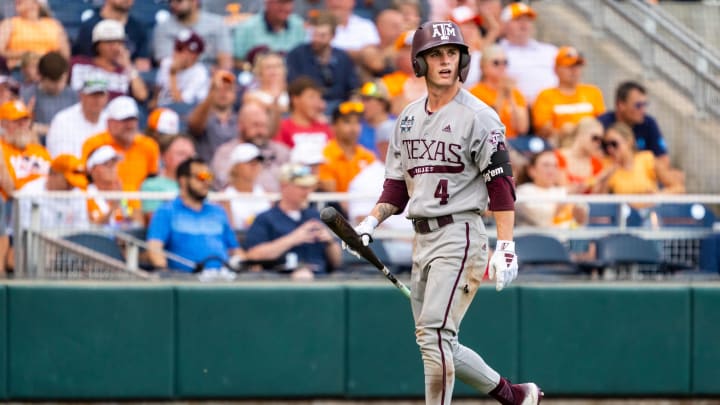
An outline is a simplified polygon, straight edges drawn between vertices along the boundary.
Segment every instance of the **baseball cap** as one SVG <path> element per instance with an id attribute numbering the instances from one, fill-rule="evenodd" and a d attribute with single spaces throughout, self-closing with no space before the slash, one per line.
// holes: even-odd
<path id="1" fill-rule="evenodd" d="M 558 51 L 555 61 L 555 66 L 562 66 L 567 67 L 585 64 L 585 60 L 581 53 L 575 48 L 570 46 L 562 46 Z"/>
<path id="2" fill-rule="evenodd" d="M 92 31 L 92 40 L 93 44 L 100 41 L 125 41 L 125 29 L 122 23 L 118 21 L 109 19 L 105 19 L 96 24 Z"/>
<path id="3" fill-rule="evenodd" d="M 463 24 L 469 22 L 473 22 L 477 25 L 481 25 L 483 21 L 481 16 L 474 11 L 471 7 L 465 6 L 460 6 L 451 10 L 449 19 L 457 24 Z"/>
<path id="4" fill-rule="evenodd" d="M 204 41 L 198 34 L 191 30 L 187 29 L 183 29 L 176 36 L 174 44 L 175 50 L 181 50 L 186 49 L 194 53 L 199 54 L 204 51 Z"/>
<path id="5" fill-rule="evenodd" d="M 309 166 L 291 163 L 281 165 L 280 174 L 280 181 L 284 183 L 291 183 L 299 186 L 308 187 L 314 186 L 318 183 L 318 179 L 312 172 L 312 170 Z"/>
<path id="6" fill-rule="evenodd" d="M 92 78 L 84 81 L 81 90 L 82 93 L 85 94 L 104 93 L 108 91 L 108 83 L 106 80 L 97 78 Z"/>
<path id="7" fill-rule="evenodd" d="M 125 96 L 120 96 L 113 99 L 107 106 L 108 119 L 119 120 L 123 120 L 131 118 L 138 118 L 139 114 L 137 103 L 131 97 Z"/>
<path id="8" fill-rule="evenodd" d="M 389 100 L 389 94 L 386 86 L 380 81 L 370 81 L 363 84 L 358 93 L 361 97 L 365 97 Z"/>
<path id="9" fill-rule="evenodd" d="M 19 100 L 12 100 L 4 103 L 0 106 L 0 120 L 9 120 L 13 121 L 21 119 L 31 117 L 31 112 L 23 102 Z"/>
<path id="10" fill-rule="evenodd" d="M 520 2 L 513 2 L 504 7 L 501 13 L 500 18 L 502 22 L 507 22 L 511 20 L 516 19 L 523 16 L 527 16 L 534 20 L 537 16 L 537 13 L 531 7 L 524 3 Z"/>
<path id="11" fill-rule="evenodd" d="M 120 159 L 120 156 L 111 145 L 103 145 L 93 151 L 88 157 L 86 164 L 86 169 L 88 172 L 93 168 L 98 165 L 106 163 L 114 159 Z"/>
<path id="12" fill-rule="evenodd" d="M 246 163 L 255 160 L 263 160 L 260 149 L 255 145 L 251 143 L 243 143 L 238 145 L 233 149 L 231 153 L 230 160 L 231 165 L 234 165 L 238 163 Z"/>
<path id="13" fill-rule="evenodd" d="M 180 133 L 180 119 L 178 114 L 173 110 L 166 108 L 157 108 L 151 112 L 148 118 L 147 126 L 152 130 L 165 135 L 174 135 Z"/>
<path id="14" fill-rule="evenodd" d="M 349 115 L 361 115 L 364 111 L 364 106 L 362 102 L 356 101 L 346 101 L 341 103 L 333 110 L 332 115 L 332 121 L 334 122 L 341 117 Z"/>
<path id="15" fill-rule="evenodd" d="M 88 182 L 81 160 L 70 154 L 61 154 L 53 159 L 50 166 L 52 171 L 63 174 L 63 175 L 70 185 L 82 189 L 86 189 Z"/>
<path id="16" fill-rule="evenodd" d="M 315 143 L 298 143 L 291 149 L 290 162 L 292 163 L 309 166 L 318 165 L 325 162 L 325 157 L 323 153 L 324 146 L 313 144 Z"/>
<path id="17" fill-rule="evenodd" d="M 397 50 L 407 47 L 411 47 L 412 45 L 414 35 L 415 31 L 411 30 L 412 31 L 407 31 L 400 34 L 396 39 L 394 43 L 394 49 Z"/>

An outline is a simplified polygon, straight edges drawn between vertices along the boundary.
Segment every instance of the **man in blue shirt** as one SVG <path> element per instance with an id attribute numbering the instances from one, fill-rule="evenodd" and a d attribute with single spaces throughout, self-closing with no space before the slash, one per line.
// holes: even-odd
<path id="1" fill-rule="evenodd" d="M 281 169 L 280 179 L 281 185 L 280 200 L 270 209 L 258 215 L 247 232 L 245 243 L 248 257 L 263 262 L 265 268 L 291 271 L 295 274 L 307 273 L 311 277 L 313 273 L 325 273 L 337 268 L 341 265 L 342 252 L 338 242 L 320 219 L 319 211 L 308 204 L 308 197 L 315 189 L 318 181 L 310 167 L 296 164 L 285 164 Z"/>
<path id="2" fill-rule="evenodd" d="M 147 236 L 148 251 L 151 262 L 155 268 L 192 272 L 193 268 L 185 263 L 169 260 L 165 256 L 164 251 L 187 259 L 198 264 L 211 257 L 217 258 L 206 262 L 205 268 L 220 268 L 224 262 L 234 262 L 243 260 L 245 256 L 231 227 L 225 210 L 218 205 L 207 202 L 206 198 L 212 182 L 212 175 L 208 166 L 201 158 L 189 158 L 179 165 L 177 171 L 177 179 L 180 189 L 179 197 L 165 204 L 156 210 L 149 225 Z"/>
<path id="3" fill-rule="evenodd" d="M 286 61 L 288 69 L 287 82 L 290 83 L 300 76 L 307 76 L 314 80 L 323 90 L 323 98 L 326 102 L 326 113 L 330 114 L 340 102 L 347 100 L 360 85 L 355 65 L 347 52 L 331 46 L 331 42 L 334 37 L 337 26 L 337 21 L 333 15 L 327 12 L 321 12 L 312 22 L 312 30 L 310 42 L 296 47 L 287 55 Z"/>
<path id="4" fill-rule="evenodd" d="M 663 136 L 655 119 L 646 113 L 648 102 L 647 94 L 645 88 L 637 82 L 627 81 L 622 83 L 617 87 L 615 97 L 615 110 L 608 111 L 600 116 L 598 118 L 606 129 L 617 121 L 623 122 L 632 128 L 636 141 L 637 150 L 651 150 L 658 160 L 669 166 L 668 150 Z"/>

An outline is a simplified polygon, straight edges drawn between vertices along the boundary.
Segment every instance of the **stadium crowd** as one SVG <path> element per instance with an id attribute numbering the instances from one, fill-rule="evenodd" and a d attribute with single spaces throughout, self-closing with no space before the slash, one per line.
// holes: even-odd
<path id="1" fill-rule="evenodd" d="M 544 44 L 535 37 L 536 10 L 524 3 L 495 0 L 402 0 L 363 2 L 352 0 L 248 0 L 240 6 L 232 1 L 170 0 L 157 7 L 158 14 L 141 18 L 131 12 L 142 0 L 100 0 L 76 27 L 55 18 L 47 0 L 14 0 L 0 24 L 0 127 L 3 158 L 0 162 L 0 192 L 5 200 L 27 187 L 33 190 L 74 190 L 88 194 L 86 213 L 76 205 L 43 207 L 54 212 L 44 224 L 81 227 L 88 224 L 147 227 L 149 246 L 181 254 L 189 249 L 218 255 L 224 261 L 232 258 L 259 263 L 254 269 L 299 268 L 324 273 L 338 267 L 341 253 L 306 200 L 309 192 L 380 192 L 385 154 L 398 114 L 407 103 L 425 94 L 424 81 L 413 74 L 410 51 L 414 29 L 425 19 L 451 20 L 459 25 L 472 55 L 470 71 L 464 87 L 496 110 L 507 129 L 520 196 L 608 193 L 684 193 L 684 173 L 670 165 L 669 153 L 658 124 L 647 112 L 650 96 L 642 84 L 627 80 L 618 86 L 611 111 L 596 83 L 584 83 L 581 76 L 589 58 L 570 44 Z M 570 228 L 585 225 L 588 217 L 587 206 L 564 203 L 524 204 L 518 204 L 518 224 Z M 172 201 L 106 200 L 98 191 L 178 191 L 179 197 Z M 0 239 L 0 270 L 13 268 L 8 228 Z M 205 200 L 209 190 L 233 197 L 220 208 Z M 543 140 L 541 150 L 526 149 L 524 141 L 534 136 Z M 334 205 L 351 216 L 362 211 L 344 201 Z M 163 255 L 154 254 L 149 260 L 157 267 L 169 266 Z M 272 204 L 262 198 L 269 193 L 280 193 L 280 202 Z M 230 229 L 250 236 L 239 242 Z"/>

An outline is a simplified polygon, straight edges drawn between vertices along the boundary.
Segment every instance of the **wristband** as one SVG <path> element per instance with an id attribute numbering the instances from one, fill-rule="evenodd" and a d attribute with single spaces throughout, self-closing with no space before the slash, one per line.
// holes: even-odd
<path id="1" fill-rule="evenodd" d="M 501 240 L 497 240 L 496 245 L 496 251 L 508 251 L 515 252 L 515 242 L 513 241 Z"/>

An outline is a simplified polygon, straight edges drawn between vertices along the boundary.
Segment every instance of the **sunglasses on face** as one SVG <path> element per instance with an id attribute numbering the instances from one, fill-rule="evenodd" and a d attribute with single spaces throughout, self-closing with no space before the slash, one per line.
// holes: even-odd
<path id="1" fill-rule="evenodd" d="M 291 172 L 290 175 L 291 180 L 298 178 L 300 178 L 312 175 L 312 169 L 310 166 L 302 165 L 301 166 L 297 166 L 293 167 Z"/>
<path id="2" fill-rule="evenodd" d="M 647 107 L 649 104 L 649 102 L 647 101 L 640 101 L 633 104 L 634 108 L 640 110 L 638 109 L 643 109 Z"/>
<path id="3" fill-rule="evenodd" d="M 592 142 L 598 143 L 602 143 L 602 135 L 600 134 L 592 134 L 591 137 Z"/>
<path id="4" fill-rule="evenodd" d="M 340 104 L 338 108 L 339 112 L 344 115 L 352 113 L 357 113 L 359 114 L 364 112 L 364 106 L 361 102 L 351 101 L 347 101 Z"/>
<path id="5" fill-rule="evenodd" d="M 617 149 L 619 145 L 619 142 L 615 140 L 607 140 L 602 142 L 603 147 L 607 150 L 608 149 Z"/>
<path id="6" fill-rule="evenodd" d="M 496 67 L 502 66 L 506 67 L 509 65 L 509 61 L 506 59 L 497 59 L 491 61 L 492 65 Z"/>
<path id="7" fill-rule="evenodd" d="M 199 181 L 204 182 L 209 182 L 213 180 L 213 176 L 211 172 L 207 171 L 200 171 L 191 176 Z"/>

